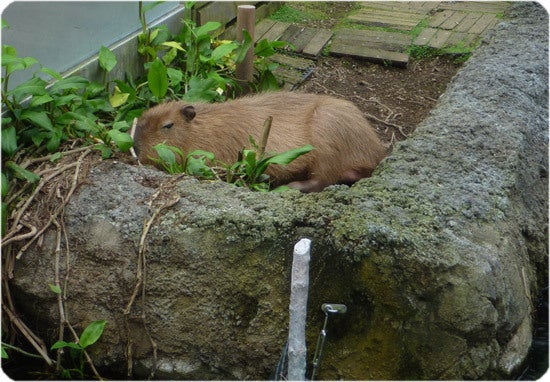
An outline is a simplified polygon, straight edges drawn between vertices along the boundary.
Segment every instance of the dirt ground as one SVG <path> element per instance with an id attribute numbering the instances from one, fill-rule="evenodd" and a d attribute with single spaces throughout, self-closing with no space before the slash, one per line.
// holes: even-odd
<path id="1" fill-rule="evenodd" d="M 331 95 L 350 100 L 358 106 L 383 138 L 388 142 L 405 139 L 428 114 L 435 105 L 439 96 L 444 92 L 448 83 L 456 73 L 461 65 L 453 62 L 452 58 L 440 57 L 410 62 L 406 69 L 380 65 L 350 58 L 321 57 L 318 62 L 316 69 L 307 81 L 299 87 L 303 91 Z"/>
<path id="2" fill-rule="evenodd" d="M 462 64 L 454 62 L 455 58 L 442 56 L 419 60 L 411 60 L 406 69 L 387 66 L 349 58 L 341 58 L 321 56 L 318 61 L 316 69 L 306 82 L 300 86 L 301 91 L 332 95 L 352 101 L 360 108 L 379 133 L 382 139 L 388 142 L 405 139 L 428 114 L 435 105 L 439 96 L 445 91 L 447 85 Z M 294 22 L 300 25 L 333 30 L 358 4 L 353 2 L 320 2 L 314 7 L 324 15 L 319 19 L 306 19 Z M 292 2 L 292 7 L 303 12 L 311 12 L 311 4 L 307 2 Z"/>

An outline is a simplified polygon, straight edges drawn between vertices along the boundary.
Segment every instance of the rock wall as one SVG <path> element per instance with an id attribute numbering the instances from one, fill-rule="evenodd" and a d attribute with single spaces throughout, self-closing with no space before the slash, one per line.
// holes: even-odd
<path id="1" fill-rule="evenodd" d="M 304 236 L 313 240 L 307 334 L 309 361 L 324 317 L 320 307 L 323 302 L 347 304 L 348 313 L 331 318 L 323 360 L 317 376 L 321 379 L 441 379 L 500 378 L 510 376 L 525 357 L 531 342 L 533 302 L 541 288 L 547 285 L 548 244 L 548 19 L 544 8 L 534 3 L 514 4 L 510 17 L 499 24 L 452 82 L 435 109 L 410 139 L 399 144 L 371 177 L 351 186 L 333 186 L 318 194 L 282 193 L 254 193 L 219 182 L 202 182 L 189 178 L 174 178 L 154 170 L 107 161 L 90 170 L 89 179 L 72 199 L 65 215 L 70 253 L 67 304 L 71 322 L 81 328 L 96 319 L 108 320 L 103 338 L 90 349 L 97 365 L 126 373 L 128 342 L 132 353 L 133 377 L 147 377 L 154 368 L 157 379 L 266 379 L 276 366 L 287 332 L 291 256 L 294 243 Z M 55 341 L 58 315 L 56 298 L 46 285 L 53 281 L 54 232 L 47 233 L 43 244 L 18 260 L 12 285 L 20 308 Z M 145 299 L 138 295 L 128 316 L 123 313 L 135 288 L 139 244 L 145 222 L 163 202 L 178 201 L 161 212 L 146 237 Z M 63 259 L 62 274 L 68 273 Z"/>

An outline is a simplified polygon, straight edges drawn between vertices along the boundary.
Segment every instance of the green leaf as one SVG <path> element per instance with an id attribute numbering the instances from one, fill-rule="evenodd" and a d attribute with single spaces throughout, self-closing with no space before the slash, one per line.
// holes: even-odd
<path id="1" fill-rule="evenodd" d="M 95 343 L 101 336 L 103 332 L 106 322 L 105 320 L 98 320 L 100 321 L 95 321 L 91 323 L 85 328 L 80 337 L 79 342 L 82 348 L 86 348 L 91 345 Z"/>
<path id="2" fill-rule="evenodd" d="M 286 165 L 288 164 L 300 156 L 308 153 L 314 149 L 314 147 L 308 144 L 299 148 L 294 149 L 287 151 L 283 153 L 277 154 L 268 158 L 264 159 L 267 164 L 271 164 Z"/>
<path id="3" fill-rule="evenodd" d="M 31 183 L 34 183 L 40 180 L 40 176 L 39 176 L 32 172 L 22 168 L 14 162 L 13 161 L 9 161 L 6 163 L 6 167 L 12 171 L 15 177 L 20 178 L 18 179 L 26 180 Z"/>
<path id="4" fill-rule="evenodd" d="M 148 76 L 147 75 L 149 88 L 155 97 L 160 100 L 164 98 L 166 94 L 168 87 L 168 83 L 167 70 L 165 66 L 161 60 L 157 57 L 152 63 L 149 69 Z"/>
<path id="5" fill-rule="evenodd" d="M 60 80 L 63 78 L 60 73 L 52 69 L 46 67 L 42 67 L 40 70 L 40 71 L 49 75 L 54 79 L 59 80 Z"/>
<path id="6" fill-rule="evenodd" d="M 268 57 L 274 54 L 275 52 L 274 48 L 272 46 L 267 39 L 261 39 L 256 45 L 254 50 L 254 54 L 257 56 L 262 57 Z"/>
<path id="7" fill-rule="evenodd" d="M 246 56 L 246 55 L 248 51 L 252 45 L 252 38 L 248 31 L 244 30 L 243 31 L 243 41 L 241 45 L 238 49 L 237 51 L 237 55 L 235 59 L 236 62 L 242 62 Z"/>
<path id="8" fill-rule="evenodd" d="M 183 79 L 183 72 L 180 70 L 172 68 L 167 68 L 167 73 L 169 78 L 172 85 L 173 86 L 175 86 L 181 83 Z"/>
<path id="9" fill-rule="evenodd" d="M 213 161 L 215 157 L 213 153 L 206 151 L 200 150 L 196 150 L 188 154 L 187 159 L 185 172 L 190 175 L 199 176 L 210 178 L 213 176 L 213 172 L 211 168 L 207 165 L 206 161 Z"/>
<path id="10" fill-rule="evenodd" d="M 229 55 L 230 54 L 240 46 L 236 43 L 231 42 L 233 43 L 229 43 L 220 45 L 214 49 L 211 56 L 212 60 L 217 61 L 224 57 Z"/>
<path id="11" fill-rule="evenodd" d="M 54 343 L 50 349 L 51 350 L 55 350 L 55 349 L 67 347 L 79 350 L 81 350 L 84 348 L 78 344 L 73 342 L 57 341 L 58 342 Z"/>
<path id="12" fill-rule="evenodd" d="M 129 150 L 133 145 L 133 141 L 131 136 L 127 133 L 116 130 L 112 130 L 108 131 L 108 135 L 122 152 L 125 152 Z"/>
<path id="13" fill-rule="evenodd" d="M 205 79 L 195 76 L 190 79 L 188 84 L 189 88 L 187 92 L 183 98 L 188 101 L 213 101 L 218 95 L 215 89 L 218 87 L 217 83 L 214 79 L 210 78 Z"/>
<path id="14" fill-rule="evenodd" d="M 46 111 L 38 112 L 30 110 L 25 110 L 20 117 L 21 120 L 27 120 L 31 122 L 35 125 L 49 131 L 53 131 L 54 129 L 51 120 L 50 120 Z"/>
<path id="15" fill-rule="evenodd" d="M 32 99 L 29 105 L 33 107 L 42 105 L 51 101 L 53 101 L 53 99 L 50 95 L 46 94 L 42 94 L 44 95 L 34 96 Z"/>
<path id="16" fill-rule="evenodd" d="M 6 128 L 2 129 L 2 135 L 1 133 L 2 141 L 2 150 L 7 156 L 11 157 L 16 152 L 18 147 L 17 144 L 17 135 L 15 126 L 11 125 Z"/>
<path id="17" fill-rule="evenodd" d="M 47 150 L 51 153 L 55 152 L 58 149 L 61 142 L 63 136 L 62 132 L 58 130 L 53 130 L 48 136 L 48 140 L 45 145 Z"/>
<path id="18" fill-rule="evenodd" d="M 7 96 L 14 96 L 17 100 L 21 100 L 26 97 L 32 95 L 41 95 L 46 94 L 46 82 L 42 79 L 38 77 L 34 77 L 29 80 L 19 85 L 13 89 L 7 92 Z"/>
<path id="19" fill-rule="evenodd" d="M 57 152 L 53 154 L 50 159 L 50 162 L 54 163 L 59 160 L 63 157 L 63 153 L 59 152 Z"/>
<path id="20" fill-rule="evenodd" d="M 9 182 L 6 175 L 5 176 L 4 172 L 1 172 L 1 194 L 2 198 L 5 198 L 7 195 L 9 187 Z"/>
<path id="21" fill-rule="evenodd" d="M 62 292 L 61 288 L 59 286 L 51 284 L 49 284 L 49 286 L 52 292 L 56 293 L 57 294 L 61 294 Z"/>
<path id="22" fill-rule="evenodd" d="M 126 103 L 130 95 L 130 93 L 123 93 L 118 86 L 115 86 L 113 96 L 109 97 L 109 101 L 112 107 L 116 108 Z"/>
<path id="23" fill-rule="evenodd" d="M 8 211 L 8 207 L 7 203 L 3 202 L 1 202 L 0 219 L 0 236 L 3 237 L 5 232 L 7 231 L 7 225 Z"/>
<path id="24" fill-rule="evenodd" d="M 90 82 L 85 78 L 80 76 L 71 76 L 60 80 L 56 82 L 52 85 L 50 89 L 51 93 L 55 93 L 62 90 L 73 90 L 82 89 L 86 87 Z"/>
<path id="25" fill-rule="evenodd" d="M 280 49 L 285 47 L 290 44 L 285 41 L 269 41 L 264 39 L 257 43 L 254 52 L 254 54 L 259 57 L 267 57 L 271 56 L 276 53 L 276 49 Z"/>
<path id="26" fill-rule="evenodd" d="M 170 148 L 170 147 L 164 144 L 158 144 L 152 147 L 154 148 L 157 153 L 161 161 L 168 165 L 172 165 L 176 163 L 177 163 L 176 157 L 174 153 Z"/>
<path id="27" fill-rule="evenodd" d="M 111 147 L 105 144 L 102 144 L 94 146 L 101 152 L 102 159 L 108 159 L 112 155 L 112 151 Z"/>
<path id="28" fill-rule="evenodd" d="M 116 56 L 113 53 L 113 52 L 106 47 L 102 45 L 99 51 L 99 63 L 102 68 L 108 72 L 109 72 L 116 66 L 117 62 Z"/>
<path id="29" fill-rule="evenodd" d="M 181 51 L 185 52 L 185 49 L 183 48 L 181 43 L 174 41 L 166 41 L 168 42 L 163 42 L 161 45 L 176 49 Z"/>
<path id="30" fill-rule="evenodd" d="M 2 360 L 3 359 L 8 359 L 9 357 L 6 351 L 3 346 L 2 348 L 0 345 L 0 351 Z"/>
<path id="31" fill-rule="evenodd" d="M 36 59 L 32 57 L 26 57 L 24 58 L 23 59 L 23 63 L 26 69 L 36 64 L 39 64 L 39 61 Z"/>
<path id="32" fill-rule="evenodd" d="M 172 61 L 176 58 L 177 54 L 177 50 L 174 48 L 173 48 L 166 52 L 162 58 L 162 59 L 165 64 L 166 65 L 170 65 Z"/>
<path id="33" fill-rule="evenodd" d="M 212 21 L 210 21 L 205 24 L 195 29 L 194 32 L 196 34 L 197 38 L 198 39 L 204 36 L 204 35 L 208 35 L 210 31 L 211 32 L 214 31 L 221 27 L 221 23 Z"/>

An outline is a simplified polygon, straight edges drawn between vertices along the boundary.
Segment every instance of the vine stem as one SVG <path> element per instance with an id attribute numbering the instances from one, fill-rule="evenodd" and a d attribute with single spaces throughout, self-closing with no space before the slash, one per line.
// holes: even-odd
<path id="1" fill-rule="evenodd" d="M 141 319 L 153 351 L 153 366 L 148 379 L 153 379 L 155 373 L 157 360 L 157 344 L 152 337 L 147 327 L 146 320 L 145 306 L 146 288 L 146 239 L 151 227 L 158 216 L 163 210 L 172 206 L 178 202 L 180 198 L 178 194 L 177 196 L 163 203 L 157 208 L 154 211 L 149 219 L 145 221 L 140 238 L 138 249 L 138 261 L 136 273 L 136 283 L 132 294 L 123 313 L 125 317 L 125 324 L 128 338 L 127 349 L 127 376 L 131 378 L 133 366 L 132 357 L 133 354 L 129 323 L 129 317 L 131 310 L 136 298 L 141 290 L 141 312 L 140 319 Z M 156 193 L 152 197 L 149 206 L 157 199 L 163 190 L 164 185 L 161 185 Z"/>

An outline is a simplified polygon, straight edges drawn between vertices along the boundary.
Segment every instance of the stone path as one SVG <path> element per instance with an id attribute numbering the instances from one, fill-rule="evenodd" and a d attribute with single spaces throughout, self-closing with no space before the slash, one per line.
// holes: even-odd
<path id="1" fill-rule="evenodd" d="M 360 8 L 350 13 L 333 34 L 331 30 L 302 27 L 292 24 L 265 19 L 256 26 L 256 40 L 264 39 L 288 41 L 293 52 L 303 57 L 283 64 L 287 82 L 293 87 L 300 82 L 314 64 L 314 59 L 320 55 L 331 40 L 329 54 L 336 56 L 350 56 L 375 62 L 404 67 L 408 64 L 411 47 L 441 49 L 451 52 L 458 52 L 473 48 L 488 30 L 495 26 L 509 6 L 510 2 L 495 1 L 479 2 L 470 1 L 460 2 L 427 1 L 401 2 L 373 2 L 360 2 Z M 294 61 L 299 68 L 292 67 Z M 286 61 L 276 56 L 279 61 Z"/>

